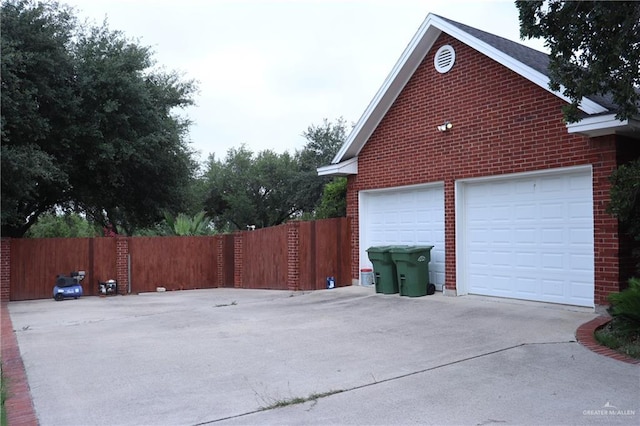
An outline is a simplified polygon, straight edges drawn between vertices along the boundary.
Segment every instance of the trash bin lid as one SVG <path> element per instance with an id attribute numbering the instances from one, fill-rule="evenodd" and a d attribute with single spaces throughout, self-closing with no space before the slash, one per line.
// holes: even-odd
<path id="1" fill-rule="evenodd" d="M 396 248 L 404 248 L 409 247 L 411 246 L 401 245 L 387 245 L 385 246 L 373 246 L 366 249 L 367 252 L 382 253 L 391 251 Z"/>
<path id="2" fill-rule="evenodd" d="M 427 251 L 429 251 L 435 246 L 391 246 L 390 250 L 388 250 L 392 253 L 405 253 L 409 254 Z"/>
<path id="3" fill-rule="evenodd" d="M 387 252 L 391 246 L 373 246 L 366 249 L 367 252 L 380 253 Z"/>

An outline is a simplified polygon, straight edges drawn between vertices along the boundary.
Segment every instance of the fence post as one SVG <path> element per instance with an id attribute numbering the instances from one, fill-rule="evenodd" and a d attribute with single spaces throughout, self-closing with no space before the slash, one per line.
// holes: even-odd
<path id="1" fill-rule="evenodd" d="M 234 234 L 234 288 L 243 288 L 243 252 L 244 236 L 245 232 L 239 231 Z"/>
<path id="2" fill-rule="evenodd" d="M 128 272 L 129 264 L 129 238 L 125 237 L 116 237 L 116 270 L 117 290 L 118 294 L 125 295 L 127 294 L 129 285 L 129 276 Z"/>
<path id="3" fill-rule="evenodd" d="M 295 221 L 287 224 L 287 286 L 289 291 L 296 291 L 300 289 L 300 266 L 299 243 L 300 240 L 299 235 L 300 222 Z"/>
<path id="4" fill-rule="evenodd" d="M 9 302 L 10 298 L 10 287 L 11 279 L 10 281 L 11 265 L 11 238 L 2 238 L 0 246 L 0 303 Z"/>

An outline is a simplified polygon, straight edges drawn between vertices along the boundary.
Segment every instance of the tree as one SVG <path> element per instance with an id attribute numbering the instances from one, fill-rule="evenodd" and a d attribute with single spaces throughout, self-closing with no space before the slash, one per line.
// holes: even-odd
<path id="1" fill-rule="evenodd" d="M 640 19 L 640 3 L 635 1 L 606 2 L 602 1 L 570 1 L 549 0 L 545 1 L 515 1 L 519 14 L 521 38 L 544 38 L 551 53 L 549 66 L 550 88 L 557 91 L 561 90 L 572 102 L 563 109 L 566 122 L 580 121 L 578 106 L 582 98 L 592 95 L 610 95 L 618 108 L 616 117 L 622 120 L 638 115 L 640 102 Z"/>
<path id="2" fill-rule="evenodd" d="M 52 213 L 46 213 L 40 216 L 38 220 L 34 225 L 30 227 L 25 236 L 32 238 L 57 238 L 90 237 L 94 237 L 101 234 L 100 230 L 83 217 L 75 213 L 67 212 L 62 214 Z"/>
<path id="3" fill-rule="evenodd" d="M 213 231 L 211 220 L 207 217 L 205 212 L 203 211 L 196 214 L 192 217 L 187 215 L 188 214 L 181 213 L 174 217 L 170 213 L 165 213 L 165 222 L 167 226 L 169 235 L 184 236 L 210 235 L 214 233 Z"/>
<path id="4" fill-rule="evenodd" d="M 640 158 L 620 166 L 613 173 L 610 178 L 612 185 L 610 193 L 610 203 L 608 207 L 608 211 L 619 219 L 625 231 L 634 239 L 640 243 Z"/>
<path id="5" fill-rule="evenodd" d="M 2 4 L 2 234 L 19 237 L 44 213 L 60 206 L 83 213 L 100 225 L 110 224 L 131 234 L 135 228 L 151 225 L 161 219 L 163 210 L 182 211 L 186 200 L 182 188 L 188 186 L 195 169 L 193 156 L 185 140 L 189 122 L 176 115 L 174 110 L 191 104 L 195 86 L 192 81 L 182 81 L 179 75 L 154 70 L 151 50 L 130 41 L 121 33 L 109 30 L 106 23 L 99 27 L 79 27 L 69 9 L 54 2 L 36 2 L 32 0 L 9 0 Z"/>
<path id="6" fill-rule="evenodd" d="M 209 190 L 205 205 L 206 211 L 213 219 L 217 229 L 244 229 L 248 226 L 254 225 L 259 228 L 277 225 L 283 223 L 300 210 L 297 200 L 298 193 L 296 184 L 299 167 L 295 160 L 287 153 L 279 155 L 268 149 L 255 155 L 243 145 L 238 149 L 230 149 L 224 161 L 216 160 L 214 155 L 210 155 L 205 174 Z"/>
<path id="7" fill-rule="evenodd" d="M 297 153 L 302 168 L 316 168 L 321 166 L 328 165 L 335 156 L 346 139 L 347 125 L 344 119 L 340 117 L 333 123 L 324 118 L 322 125 L 310 125 L 303 134 L 307 142 L 304 148 Z"/>
<path id="8" fill-rule="evenodd" d="M 72 176 L 73 193 L 83 210 L 99 223 L 115 223 L 130 233 L 137 227 L 144 226 L 158 220 L 165 209 L 182 211 L 185 200 L 182 188 L 187 187 L 196 166 L 184 138 L 189 123 L 172 114 L 172 109 L 192 104 L 190 96 L 194 89 L 192 82 L 181 82 L 177 75 L 148 70 L 153 64 L 149 49 L 130 42 L 119 33 L 110 31 L 104 25 L 81 36 L 76 46 L 77 62 L 80 77 L 79 86 L 81 95 L 80 122 L 84 124 L 77 135 L 84 148 L 80 161 L 85 167 L 84 173 Z"/>
<path id="9" fill-rule="evenodd" d="M 319 219 L 341 217 L 346 217 L 346 211 L 347 179 L 344 177 L 337 177 L 325 185 L 322 196 L 322 199 L 317 211 L 316 217 Z"/>
<path id="10" fill-rule="evenodd" d="M 35 3 L 26 1 L 9 1 L 3 3 L 0 24 L 2 31 L 0 43 L 2 53 L 1 64 L 1 182 L 2 201 L 1 218 L 3 236 L 21 236 L 37 220 L 38 216 L 54 207 L 69 186 L 69 161 L 72 150 L 69 142 L 72 138 L 77 100 L 77 95 L 74 90 L 75 73 L 70 48 L 76 24 L 70 9 L 51 3 Z"/>
<path id="11" fill-rule="evenodd" d="M 333 123 L 324 118 L 322 125 L 310 125 L 302 135 L 308 140 L 303 149 L 296 153 L 296 159 L 300 165 L 300 172 L 297 182 L 299 205 L 303 212 L 314 213 L 320 204 L 324 186 L 333 181 L 331 177 L 317 175 L 317 168 L 329 164 L 346 139 L 347 125 L 343 118 L 339 118 Z"/>
<path id="12" fill-rule="evenodd" d="M 609 213 L 617 217 L 620 223 L 621 232 L 625 233 L 632 239 L 632 254 L 636 259 L 636 272 L 640 273 L 640 158 L 620 166 L 613 172 L 610 178 L 612 185 L 610 193 L 610 202 L 607 208 Z"/>

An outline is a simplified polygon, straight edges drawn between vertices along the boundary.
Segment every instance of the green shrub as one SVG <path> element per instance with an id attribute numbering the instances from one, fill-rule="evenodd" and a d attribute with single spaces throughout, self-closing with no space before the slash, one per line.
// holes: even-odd
<path id="1" fill-rule="evenodd" d="M 610 348 L 618 352 L 637 359 L 640 358 L 640 329 L 637 322 L 630 321 L 624 317 L 618 316 L 612 319 L 609 323 L 597 330 L 594 335 L 597 341 L 602 345 Z"/>
<path id="2" fill-rule="evenodd" d="M 98 227 L 91 223 L 84 217 L 76 213 L 70 213 L 46 213 L 39 217 L 37 221 L 30 228 L 25 235 L 27 238 L 63 238 L 86 237 L 93 237 L 100 234 Z"/>
<path id="3" fill-rule="evenodd" d="M 216 233 L 211 220 L 206 216 L 204 210 L 192 217 L 182 212 L 175 217 L 168 213 L 164 214 L 169 233 L 171 235 L 183 236 L 206 235 L 212 235 Z"/>
<path id="4" fill-rule="evenodd" d="M 611 315 L 615 317 L 622 317 L 639 327 L 640 327 L 640 278 L 633 278 L 629 280 L 629 287 L 619 293 L 614 293 L 609 296 L 609 300 L 612 304 L 610 311 Z"/>
<path id="5" fill-rule="evenodd" d="M 315 215 L 318 219 L 342 217 L 346 217 L 346 205 L 347 183 L 347 179 L 343 177 L 338 177 L 324 186 L 320 204 Z"/>
<path id="6" fill-rule="evenodd" d="M 614 350 L 640 360 L 640 278 L 633 278 L 629 280 L 629 287 L 619 293 L 611 294 L 608 298 L 612 305 L 608 310 L 613 317 L 610 322 L 595 332 L 594 336 L 599 343 Z"/>

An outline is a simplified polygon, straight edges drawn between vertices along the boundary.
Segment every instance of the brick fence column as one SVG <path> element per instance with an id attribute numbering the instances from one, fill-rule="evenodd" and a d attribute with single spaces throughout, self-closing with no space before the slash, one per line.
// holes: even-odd
<path id="1" fill-rule="evenodd" d="M 299 249 L 299 234 L 300 222 L 292 222 L 286 225 L 288 227 L 287 232 L 287 286 L 290 291 L 296 291 L 300 289 L 300 272 Z"/>
<path id="2" fill-rule="evenodd" d="M 216 262 L 216 276 L 215 285 L 219 288 L 224 286 L 224 237 L 221 235 L 216 235 L 214 241 L 215 246 Z"/>
<path id="3" fill-rule="evenodd" d="M 246 233 L 241 231 L 234 234 L 234 288 L 243 288 L 243 256 L 244 234 Z"/>
<path id="4" fill-rule="evenodd" d="M 116 237 L 116 270 L 117 290 L 118 294 L 125 295 L 127 294 L 129 285 L 129 238 L 125 237 Z"/>
<path id="5" fill-rule="evenodd" d="M 11 257 L 11 238 L 2 238 L 0 246 L 0 302 L 4 303 L 10 301 L 10 289 Z"/>

